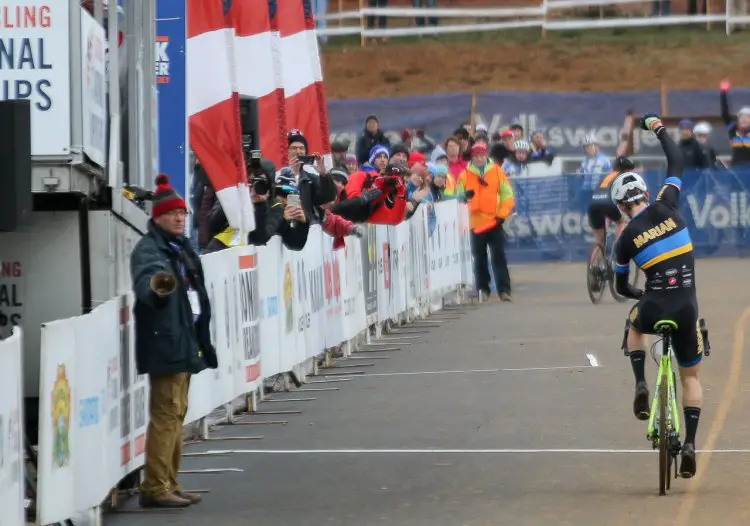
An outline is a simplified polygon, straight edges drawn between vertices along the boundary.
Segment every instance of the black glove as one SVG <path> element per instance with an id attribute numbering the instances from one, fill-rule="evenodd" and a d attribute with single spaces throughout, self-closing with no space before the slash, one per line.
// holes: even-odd
<path id="1" fill-rule="evenodd" d="M 473 198 L 475 194 L 475 191 L 473 190 L 467 190 L 464 194 L 467 200 Z"/>
<path id="2" fill-rule="evenodd" d="M 656 132 L 661 128 L 665 127 L 664 126 L 659 116 L 655 113 L 646 113 L 642 117 L 640 125 L 643 130 L 650 130 Z"/>
<path id="3" fill-rule="evenodd" d="M 378 188 L 375 188 L 363 193 L 360 198 L 363 204 L 367 204 L 373 202 L 382 196 L 383 191 Z"/>

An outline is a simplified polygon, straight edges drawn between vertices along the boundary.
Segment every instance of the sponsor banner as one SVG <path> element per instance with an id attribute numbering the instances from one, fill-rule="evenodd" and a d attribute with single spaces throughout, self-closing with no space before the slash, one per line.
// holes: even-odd
<path id="1" fill-rule="evenodd" d="M 550 146 L 560 154 L 568 156 L 582 156 L 582 141 L 587 134 L 594 133 L 600 141 L 603 151 L 613 156 L 626 110 L 633 108 L 643 111 L 657 111 L 662 107 L 660 94 L 656 92 L 616 93 L 587 93 L 495 92 L 477 94 L 475 122 L 487 125 L 490 135 L 515 122 L 522 124 L 528 133 L 536 129 L 545 129 Z M 439 143 L 445 140 L 460 124 L 469 120 L 471 101 L 471 94 L 447 94 L 387 99 L 364 99 L 328 101 L 329 121 L 333 139 L 350 139 L 354 148 L 356 137 L 362 133 L 365 117 L 370 114 L 378 116 L 382 128 L 393 143 L 400 143 L 400 131 L 405 128 L 421 128 L 432 141 Z M 669 92 L 667 100 L 669 115 L 689 117 L 705 115 L 719 115 L 719 90 L 685 90 Z M 653 134 L 637 130 L 634 138 L 638 155 L 662 155 L 659 143 Z M 721 156 L 730 153 L 728 138 L 724 126 L 715 126 L 709 141 Z M 737 89 L 730 93 L 731 107 L 737 109 L 750 104 L 750 89 Z"/>
<path id="2" fill-rule="evenodd" d="M 2 259 L 0 262 L 0 338 L 7 337 L 11 334 L 13 327 L 20 325 L 22 321 L 24 312 L 24 267 L 21 261 L 13 259 Z"/>
<path id="3" fill-rule="evenodd" d="M 378 310 L 377 278 L 378 274 L 378 269 L 377 265 L 378 257 L 378 245 L 377 234 L 379 227 L 372 225 L 367 225 L 367 234 L 362 240 L 362 279 L 364 287 L 365 311 L 368 325 L 374 323 L 377 318 Z"/>
<path id="4" fill-rule="evenodd" d="M 258 281 L 258 303 L 260 347 L 262 353 L 261 372 L 263 378 L 267 378 L 285 371 L 282 365 L 281 352 L 267 352 L 272 349 L 281 347 L 279 339 L 280 333 L 285 331 L 287 304 L 284 300 L 284 269 L 281 264 L 281 256 L 282 250 L 280 237 L 274 236 L 266 245 L 256 248 L 258 257 L 259 272 L 263 276 Z"/>
<path id="5" fill-rule="evenodd" d="M 355 338 L 359 333 L 367 328 L 365 309 L 364 282 L 363 277 L 363 245 L 359 239 L 348 237 L 345 241 L 344 256 L 345 260 L 343 284 L 344 294 L 344 329 L 342 341 L 347 341 Z"/>
<path id="6" fill-rule="evenodd" d="M 580 190 L 582 179 L 579 175 L 562 175 L 555 177 L 512 179 L 517 204 L 515 213 L 505 226 L 508 237 L 507 253 L 510 261 L 585 260 L 594 239 L 588 221 L 587 210 L 591 194 Z M 745 255 L 750 249 L 750 171 L 724 170 L 688 172 L 684 174 L 680 201 L 681 211 L 688 225 L 696 256 L 730 256 Z M 665 172 L 650 171 L 643 174 L 654 199 L 665 177 Z"/>
<path id="7" fill-rule="evenodd" d="M 70 148 L 70 52 L 69 29 L 69 0 L 57 0 L 53 2 L 38 0 L 12 0 L 4 3 L 0 13 L 0 24 L 2 31 L 0 38 L 0 70 L 2 74 L 0 81 L 0 100 L 27 99 L 31 101 L 31 130 L 32 136 L 31 155 L 48 156 L 68 155 Z"/>
<path id="8" fill-rule="evenodd" d="M 26 525 L 24 503 L 26 494 L 24 472 L 24 452 L 23 433 L 24 421 L 23 417 L 22 358 L 22 336 L 20 328 L 15 328 L 12 335 L 7 339 L 0 341 L 0 507 L 3 517 L 2 522 L 3 526 L 22 526 Z"/>
<path id="9" fill-rule="evenodd" d="M 83 150 L 90 160 L 102 167 L 106 166 L 107 114 L 106 71 L 106 57 L 107 43 L 104 29 L 87 10 L 81 8 L 81 30 L 82 112 Z"/>
<path id="10" fill-rule="evenodd" d="M 184 196 L 190 196 L 190 184 L 187 173 L 187 159 L 188 140 L 186 98 L 186 62 L 185 58 L 186 36 L 186 3 L 172 0 L 157 0 L 156 5 L 156 35 L 154 65 L 157 84 L 156 88 L 158 101 L 158 171 L 169 175 L 171 184 Z"/>

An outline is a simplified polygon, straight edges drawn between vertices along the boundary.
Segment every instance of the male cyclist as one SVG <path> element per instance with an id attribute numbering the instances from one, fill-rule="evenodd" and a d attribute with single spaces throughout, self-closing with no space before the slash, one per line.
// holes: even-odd
<path id="1" fill-rule="evenodd" d="M 616 204 L 612 202 L 610 188 L 616 177 L 625 172 L 633 171 L 635 167 L 633 161 L 626 157 L 621 156 L 616 158 L 612 172 L 602 179 L 598 187 L 592 194 L 591 200 L 588 209 L 588 216 L 589 224 L 593 231 L 595 244 L 604 247 L 606 234 L 605 227 L 607 218 L 616 223 L 615 239 L 618 239 L 627 224 L 627 218 L 621 214 L 619 209 Z"/>
<path id="2" fill-rule="evenodd" d="M 646 334 L 654 334 L 654 324 L 660 320 L 672 320 L 679 326 L 673 335 L 673 346 L 678 364 L 683 392 L 683 403 L 686 434 L 682 450 L 681 475 L 686 478 L 692 477 L 696 472 L 695 439 L 701 409 L 702 390 L 698 375 L 703 353 L 703 340 L 698 327 L 698 308 L 695 285 L 694 259 L 691 239 L 679 207 L 682 167 L 682 155 L 658 116 L 650 112 L 641 119 L 642 129 L 653 131 L 660 141 L 668 162 L 667 177 L 654 203 L 649 205 L 649 195 L 644 180 L 635 172 L 626 172 L 617 177 L 612 186 L 612 199 L 622 213 L 631 219 L 616 245 L 615 280 L 617 292 L 626 297 L 640 300 L 631 311 L 627 346 L 636 383 L 634 403 L 634 414 L 640 420 L 647 420 L 650 415 L 648 386 L 645 377 Z M 646 274 L 646 292 L 633 288 L 628 281 L 629 262 L 631 258 Z"/>

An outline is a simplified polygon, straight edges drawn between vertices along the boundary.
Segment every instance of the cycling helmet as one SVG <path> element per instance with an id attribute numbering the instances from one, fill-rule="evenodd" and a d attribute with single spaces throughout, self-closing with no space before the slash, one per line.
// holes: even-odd
<path id="1" fill-rule="evenodd" d="M 705 121 L 701 121 L 696 124 L 693 129 L 694 134 L 699 135 L 710 135 L 711 131 L 712 131 L 712 127 L 709 123 Z"/>
<path id="2" fill-rule="evenodd" d="M 532 149 L 530 144 L 527 140 L 519 139 L 514 143 L 513 147 L 514 151 L 524 151 L 528 152 Z"/>
<path id="3" fill-rule="evenodd" d="M 615 171 L 622 172 L 626 172 L 635 170 L 635 165 L 631 159 L 625 156 L 618 156 L 615 160 L 613 167 Z"/>
<path id="4" fill-rule="evenodd" d="M 615 204 L 624 203 L 632 203 L 645 198 L 647 191 L 647 185 L 641 176 L 635 172 L 629 171 L 618 176 L 612 184 L 611 191 L 611 199 Z"/>
<path id="5" fill-rule="evenodd" d="M 598 144 L 595 134 L 589 134 L 584 137 L 583 144 L 584 147 L 593 144 Z"/>

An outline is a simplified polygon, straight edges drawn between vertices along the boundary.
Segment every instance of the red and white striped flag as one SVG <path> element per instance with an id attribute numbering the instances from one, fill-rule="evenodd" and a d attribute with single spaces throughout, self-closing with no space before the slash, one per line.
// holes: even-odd
<path id="1" fill-rule="evenodd" d="M 187 0 L 187 106 L 191 147 L 202 164 L 215 191 L 231 227 L 246 232 L 254 230 L 254 219 L 242 149 L 237 89 L 233 85 L 236 78 L 234 54 L 234 35 L 233 18 L 227 15 L 224 4 L 215 0 Z"/>

